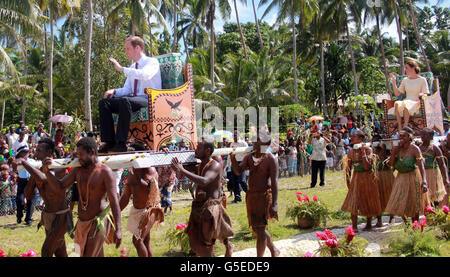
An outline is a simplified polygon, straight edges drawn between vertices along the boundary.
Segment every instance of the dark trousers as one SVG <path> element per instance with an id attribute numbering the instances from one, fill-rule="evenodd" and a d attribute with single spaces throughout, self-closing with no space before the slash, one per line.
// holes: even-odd
<path id="1" fill-rule="evenodd" d="M 127 140 L 132 113 L 144 107 L 148 107 L 148 99 L 141 97 L 121 97 L 119 98 L 105 98 L 100 100 L 98 104 L 99 105 L 100 131 L 101 141 L 106 142 L 112 145 L 116 143 L 124 144 Z M 114 123 L 112 115 L 114 113 L 119 115 L 116 134 L 114 130 Z"/>
<path id="2" fill-rule="evenodd" d="M 22 219 L 23 215 L 23 210 L 25 209 L 26 214 L 25 218 L 25 222 L 31 221 L 33 212 L 33 201 L 31 200 L 27 201 L 26 205 L 25 206 L 24 200 L 25 196 L 24 195 L 24 191 L 26 186 L 28 182 L 28 179 L 19 178 L 18 180 L 17 189 L 16 201 L 17 209 L 17 219 Z"/>
<path id="3" fill-rule="evenodd" d="M 247 186 L 245 178 L 245 174 L 237 175 L 232 171 L 228 173 L 228 178 L 235 197 L 234 201 L 242 201 L 241 190 L 247 191 Z"/>
<path id="4" fill-rule="evenodd" d="M 320 176 L 320 184 L 322 187 L 325 183 L 325 169 L 326 161 L 322 161 L 312 160 L 311 165 L 312 174 L 311 177 L 311 187 L 315 187 L 315 186 L 317 182 L 317 175 L 319 172 Z"/>

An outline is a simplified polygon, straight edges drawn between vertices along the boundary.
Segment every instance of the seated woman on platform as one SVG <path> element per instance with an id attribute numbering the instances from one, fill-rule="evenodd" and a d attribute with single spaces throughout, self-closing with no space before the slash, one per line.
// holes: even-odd
<path id="1" fill-rule="evenodd" d="M 396 81 L 396 77 L 391 72 L 390 77 L 393 86 L 394 92 L 397 97 L 406 92 L 406 99 L 399 101 L 395 101 L 394 107 L 395 111 L 395 115 L 397 119 L 398 125 L 398 130 L 401 130 L 403 127 L 408 126 L 410 116 L 420 112 L 420 98 L 425 95 L 429 94 L 428 84 L 426 78 L 419 76 L 420 68 L 416 62 L 412 61 L 405 62 L 405 70 L 407 77 L 402 80 L 399 89 L 397 86 Z M 404 122 L 402 125 L 402 116 L 404 118 Z"/>

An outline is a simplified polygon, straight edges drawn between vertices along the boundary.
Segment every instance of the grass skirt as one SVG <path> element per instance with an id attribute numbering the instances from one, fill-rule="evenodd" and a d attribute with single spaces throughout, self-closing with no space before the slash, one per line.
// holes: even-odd
<path id="1" fill-rule="evenodd" d="M 379 171 L 378 172 L 378 183 L 377 181 L 379 191 L 381 208 L 384 211 L 390 198 L 395 179 L 395 177 L 392 170 L 381 170 Z"/>
<path id="2" fill-rule="evenodd" d="M 349 189 L 347 195 L 341 208 L 344 211 L 350 212 L 351 214 L 360 215 L 368 217 L 372 217 L 376 216 L 381 215 L 382 211 L 380 200 L 378 187 L 375 180 L 374 174 L 372 171 L 362 172 L 355 172 L 354 170 Z"/>
<path id="3" fill-rule="evenodd" d="M 446 192 L 441 173 L 439 168 L 434 168 L 432 169 L 426 169 L 427 182 L 428 186 L 428 192 L 430 199 L 431 202 L 439 202 L 443 200 L 446 194 Z"/>
<path id="4" fill-rule="evenodd" d="M 413 217 L 424 214 L 425 207 L 429 204 L 428 193 L 423 193 L 421 186 L 422 180 L 419 169 L 415 169 L 414 171 L 407 173 L 400 173 L 396 176 L 390 198 L 384 212 L 394 215 L 401 216 Z"/>

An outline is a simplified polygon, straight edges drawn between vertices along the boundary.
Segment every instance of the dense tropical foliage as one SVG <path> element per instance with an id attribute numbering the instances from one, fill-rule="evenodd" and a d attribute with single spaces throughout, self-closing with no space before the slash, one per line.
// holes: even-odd
<path id="1" fill-rule="evenodd" d="M 370 7 L 364 0 L 285 0 L 237 1 L 244 5 L 252 5 L 255 22 L 225 22 L 222 33 L 216 31 L 218 19 L 228 20 L 240 16 L 236 1 L 215 0 L 126 0 L 88 1 L 0 0 L 0 98 L 2 105 L 1 127 L 23 120 L 27 123 L 44 122 L 52 114 L 66 112 L 86 119 L 90 129 L 98 123 L 97 103 L 107 89 L 122 86 L 125 76 L 115 72 L 107 58 L 113 56 L 122 64 L 129 64 L 123 49 L 123 41 L 128 36 L 134 34 L 145 38 L 147 55 L 159 55 L 175 51 L 180 52 L 194 67 L 196 98 L 220 107 L 279 106 L 295 104 L 297 110 L 332 115 L 343 109 L 337 103 L 345 103 L 358 94 L 373 98 L 375 94 L 390 93 L 391 89 L 386 75 L 391 72 L 401 73 L 404 69 L 403 58 L 418 60 L 424 72 L 431 70 L 440 81 L 441 91 L 445 104 L 450 80 L 450 45 L 449 36 L 450 12 L 448 7 L 424 5 L 412 0 L 383 0 L 380 7 Z M 398 33 L 385 33 L 387 24 L 395 24 Z M 274 11 L 277 18 L 272 26 L 265 19 Z M 259 8 L 264 14 L 261 19 L 255 15 Z"/>

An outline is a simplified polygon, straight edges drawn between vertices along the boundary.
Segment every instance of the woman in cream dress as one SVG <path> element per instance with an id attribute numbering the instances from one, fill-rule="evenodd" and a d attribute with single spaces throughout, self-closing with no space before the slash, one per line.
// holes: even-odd
<path id="1" fill-rule="evenodd" d="M 398 130 L 401 130 L 403 127 L 408 126 L 410 116 L 420 112 L 420 98 L 425 95 L 429 94 L 428 84 L 425 78 L 418 75 L 420 72 L 420 68 L 416 62 L 412 61 L 405 62 L 405 70 L 407 77 L 402 80 L 399 89 L 397 86 L 396 81 L 396 77 L 391 72 L 390 77 L 393 86 L 394 92 L 397 97 L 406 92 L 406 98 L 401 101 L 395 101 L 394 108 L 394 112 L 397 119 L 398 125 Z M 402 116 L 404 118 L 404 122 L 402 125 Z"/>

